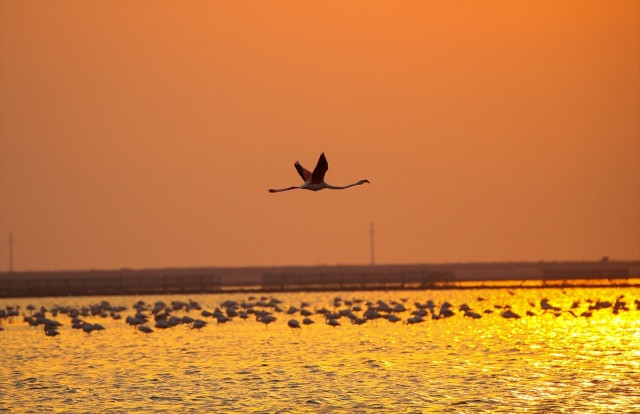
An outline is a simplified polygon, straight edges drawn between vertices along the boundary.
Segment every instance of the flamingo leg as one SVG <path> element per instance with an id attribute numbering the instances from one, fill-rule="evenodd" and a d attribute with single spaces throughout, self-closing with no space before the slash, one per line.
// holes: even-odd
<path id="1" fill-rule="evenodd" d="M 291 187 L 280 189 L 270 189 L 268 190 L 271 194 L 272 193 L 287 191 L 301 188 L 297 186 L 293 186 Z"/>

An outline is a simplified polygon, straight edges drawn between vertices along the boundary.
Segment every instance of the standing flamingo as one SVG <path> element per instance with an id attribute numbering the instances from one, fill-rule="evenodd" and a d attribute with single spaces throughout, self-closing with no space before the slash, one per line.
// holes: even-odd
<path id="1" fill-rule="evenodd" d="M 324 189 L 344 189 L 369 182 L 368 180 L 364 179 L 352 184 L 344 186 L 334 186 L 327 184 L 324 180 L 324 176 L 328 169 L 328 163 L 324 154 L 322 152 L 313 173 L 301 166 L 297 160 L 294 165 L 304 182 L 301 186 L 295 186 L 279 189 L 269 189 L 268 191 L 272 193 L 298 189 L 305 189 L 313 191 L 318 191 Z"/>
<path id="2" fill-rule="evenodd" d="M 288 321 L 288 325 L 294 332 L 296 329 L 300 330 L 301 328 L 300 323 L 295 319 L 291 319 Z"/>

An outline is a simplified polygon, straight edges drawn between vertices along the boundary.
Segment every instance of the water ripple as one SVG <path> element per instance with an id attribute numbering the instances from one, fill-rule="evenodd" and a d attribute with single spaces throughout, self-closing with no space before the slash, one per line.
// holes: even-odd
<path id="1" fill-rule="evenodd" d="M 373 412 L 640 412 L 640 352 L 640 312 L 633 310 L 615 315 L 609 310 L 595 313 L 591 319 L 543 314 L 536 308 L 537 316 L 507 320 L 495 312 L 476 320 L 459 315 L 438 321 L 429 319 L 420 324 L 404 325 L 381 320 L 376 324 L 327 326 L 315 315 L 316 323 L 293 333 L 284 314 L 266 328 L 254 320 L 238 320 L 222 325 L 210 324 L 198 332 L 181 326 L 146 336 L 118 321 L 101 318 L 87 320 L 104 324 L 106 331 L 89 335 L 70 328 L 67 318 L 59 336 L 50 338 L 18 321 L 3 326 L 0 344 L 7 357 L 0 366 L 0 383 L 5 384 L 0 402 L 0 412 L 246 412 L 368 413 Z M 528 289 L 509 295 L 499 291 L 350 292 L 369 300 L 400 301 L 404 296 L 406 305 L 431 299 L 436 303 L 477 306 L 476 297 L 483 296 L 488 307 L 509 300 L 514 311 L 522 315 L 543 297 L 567 310 L 574 300 L 592 298 L 640 297 L 640 290 L 599 289 L 558 291 Z M 332 310 L 336 293 L 294 293 L 279 295 L 283 309 L 305 301 Z M 212 310 L 226 299 L 245 300 L 243 296 L 202 295 L 193 299 Z M 116 296 L 108 301 L 130 307 L 134 299 Z M 45 307 L 64 304 L 64 298 L 48 298 Z M 142 298 L 149 303 L 177 298 Z M 81 304 L 83 298 L 68 298 Z M 26 309 L 26 300 L 17 304 Z"/>

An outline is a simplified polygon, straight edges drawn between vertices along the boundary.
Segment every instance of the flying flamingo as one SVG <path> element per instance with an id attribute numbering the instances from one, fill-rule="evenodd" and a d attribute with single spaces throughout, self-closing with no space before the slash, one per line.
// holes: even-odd
<path id="1" fill-rule="evenodd" d="M 318 191 L 324 189 L 344 189 L 369 182 L 368 180 L 364 179 L 352 184 L 344 186 L 333 186 L 328 184 L 324 181 L 324 177 L 328 169 L 328 163 L 324 154 L 322 152 L 313 173 L 301 166 L 297 160 L 294 165 L 304 182 L 301 186 L 295 186 L 279 189 L 268 189 L 269 192 L 273 193 L 297 189 L 305 189 L 313 191 Z"/>

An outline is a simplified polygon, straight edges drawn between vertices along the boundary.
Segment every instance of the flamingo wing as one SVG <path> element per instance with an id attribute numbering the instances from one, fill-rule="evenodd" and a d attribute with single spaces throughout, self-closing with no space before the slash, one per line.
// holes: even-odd
<path id="1" fill-rule="evenodd" d="M 311 177 L 311 181 L 315 183 L 319 183 L 324 181 L 324 176 L 328 169 L 328 163 L 324 154 L 322 153 L 313 172 Z"/>
<path id="2" fill-rule="evenodd" d="M 297 171 L 304 181 L 306 182 L 312 179 L 312 173 L 300 165 L 298 161 L 294 164 L 294 165 Z"/>

